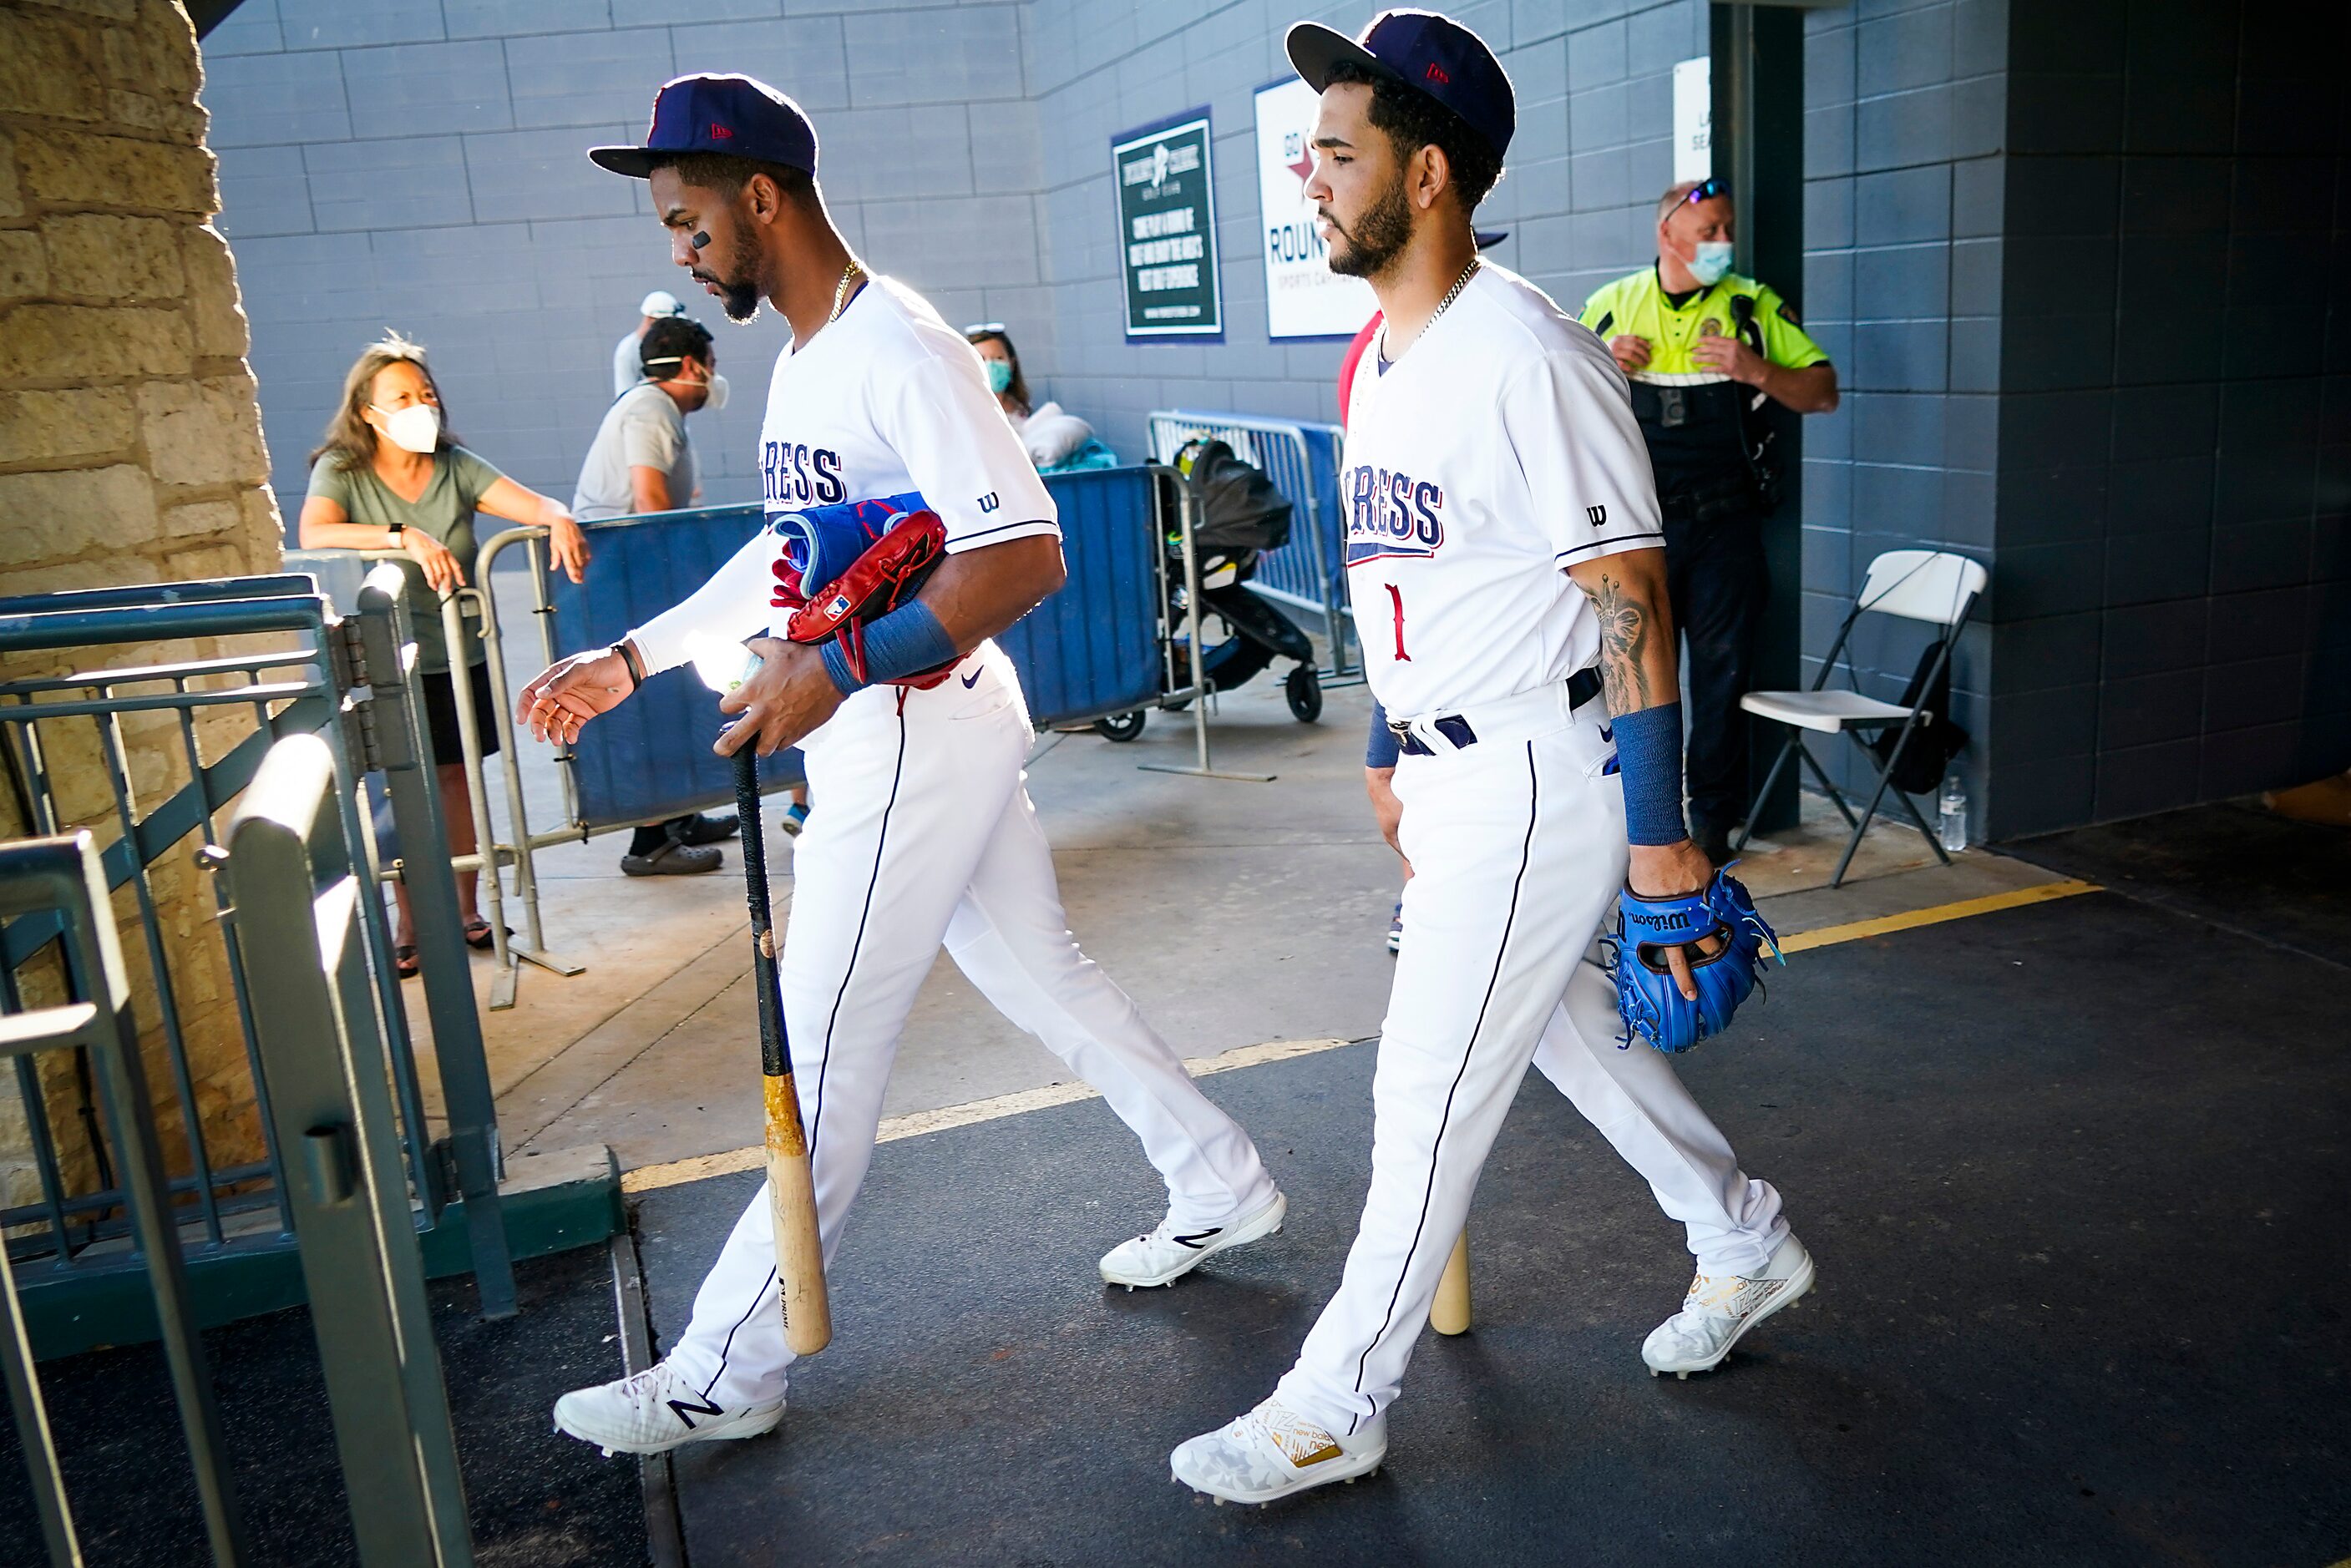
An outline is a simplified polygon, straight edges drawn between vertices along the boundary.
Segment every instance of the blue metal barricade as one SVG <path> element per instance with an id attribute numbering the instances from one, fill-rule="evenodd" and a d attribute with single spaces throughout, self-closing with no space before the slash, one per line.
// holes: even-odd
<path id="1" fill-rule="evenodd" d="M 574 791 L 574 829 L 590 833 L 656 820 L 734 802 L 732 764 L 710 747 L 724 722 L 715 695 L 687 668 L 653 676 L 635 698 L 586 727 L 568 760 Z M 555 649 L 561 653 L 609 644 L 688 597 L 765 525 L 757 504 L 660 514 L 587 524 L 592 557 L 581 585 L 556 575 L 549 594 Z M 792 750 L 761 762 L 762 787 L 770 791 L 802 779 L 799 753 Z"/>
<path id="2" fill-rule="evenodd" d="M 1057 505 L 1068 574 L 1064 587 L 998 639 L 1019 672 L 1034 722 L 1042 727 L 1072 723 L 1155 706 L 1164 690 L 1164 653 L 1161 638 L 1164 597 L 1160 580 L 1161 529 L 1154 470 L 1131 468 L 1047 475 L 1045 483 Z"/>
<path id="3" fill-rule="evenodd" d="M 1321 672 L 1324 685 L 1351 685 L 1361 679 L 1360 660 L 1350 656 L 1353 619 L 1345 576 L 1344 516 L 1337 488 L 1344 437 L 1340 426 L 1224 412 L 1155 410 L 1148 417 L 1149 443 L 1155 462 L 1172 462 L 1186 442 L 1203 436 L 1224 440 L 1241 459 L 1261 469 L 1294 508 L 1292 533 L 1287 545 L 1261 556 L 1251 587 L 1270 597 L 1315 614 L 1322 623 L 1313 628 L 1329 645 L 1329 663 Z"/>
<path id="4" fill-rule="evenodd" d="M 1164 689 L 1155 481 L 1148 469 L 1136 468 L 1048 476 L 1045 483 L 1059 509 L 1070 576 L 1064 588 L 998 639 L 1020 675 L 1035 722 L 1041 725 L 1072 722 L 1154 705 Z M 575 830 L 598 831 L 721 805 L 733 798 L 731 770 L 708 749 L 721 723 L 716 699 L 688 670 L 653 677 L 641 695 L 585 729 L 569 763 L 575 794 Z M 555 577 L 549 595 L 555 648 L 561 652 L 609 643 L 693 593 L 764 524 L 757 504 L 662 514 L 588 524 L 592 557 L 583 584 Z M 763 786 L 772 789 L 803 777 L 797 751 L 762 763 Z"/>

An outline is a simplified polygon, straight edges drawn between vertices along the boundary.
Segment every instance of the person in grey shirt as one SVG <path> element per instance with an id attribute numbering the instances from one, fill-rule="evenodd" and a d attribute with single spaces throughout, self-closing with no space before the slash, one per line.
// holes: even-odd
<path id="1" fill-rule="evenodd" d="M 619 394 L 606 413 L 583 463 L 571 510 L 584 522 L 674 509 L 689 505 L 698 493 L 697 466 L 685 423 L 686 414 L 724 404 L 726 380 L 715 373 L 711 333 L 689 317 L 678 317 L 655 320 L 640 344 L 641 379 Z"/>
<path id="2" fill-rule="evenodd" d="M 630 332 L 624 335 L 615 345 L 612 362 L 614 396 L 618 396 L 641 380 L 640 352 L 643 338 L 657 320 L 685 316 L 685 307 L 671 292 L 656 289 L 645 296 L 641 305 L 641 322 Z"/>
<path id="3" fill-rule="evenodd" d="M 681 314 L 652 320 L 636 344 L 640 374 L 609 408 L 585 459 L 575 493 L 572 513 L 584 523 L 690 506 L 698 494 L 695 459 L 685 422 L 687 413 L 724 405 L 727 383 L 716 373 L 711 333 Z M 717 870 L 723 858 L 716 845 L 739 829 L 737 815 L 691 815 L 638 826 L 620 867 L 629 876 L 684 875 Z"/>

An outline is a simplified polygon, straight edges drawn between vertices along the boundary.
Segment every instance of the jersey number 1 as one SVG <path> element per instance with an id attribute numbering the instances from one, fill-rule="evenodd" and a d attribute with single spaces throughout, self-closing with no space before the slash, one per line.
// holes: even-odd
<path id="1" fill-rule="evenodd" d="M 1401 662 L 1410 662 L 1410 657 L 1405 649 L 1404 630 L 1404 607 L 1399 588 L 1394 584 L 1384 585 L 1392 601 L 1394 635 L 1394 660 Z"/>

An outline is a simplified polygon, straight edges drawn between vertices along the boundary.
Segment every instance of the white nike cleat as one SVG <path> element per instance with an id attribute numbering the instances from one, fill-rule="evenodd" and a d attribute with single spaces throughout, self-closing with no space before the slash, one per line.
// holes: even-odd
<path id="1" fill-rule="evenodd" d="M 1184 1227 L 1165 1219 L 1155 1231 L 1121 1244 L 1103 1256 L 1099 1266 L 1103 1281 L 1129 1288 L 1165 1286 L 1217 1252 L 1251 1242 L 1280 1230 L 1286 1214 L 1286 1198 L 1277 1189 L 1270 1200 L 1255 1211 L 1221 1227 Z"/>
<path id="2" fill-rule="evenodd" d="M 1791 1233 L 1775 1250 L 1761 1275 L 1696 1275 L 1680 1310 L 1650 1334 L 1642 1348 L 1643 1359 L 1655 1376 L 1670 1372 L 1684 1379 L 1692 1372 L 1709 1371 L 1720 1363 L 1744 1334 L 1774 1313 L 1792 1305 L 1814 1285 L 1814 1264 L 1802 1243 Z"/>
<path id="3" fill-rule="evenodd" d="M 671 1370 L 664 1361 L 632 1376 L 608 1384 L 570 1392 L 559 1398 L 552 1412 L 558 1430 L 601 1448 L 604 1453 L 658 1454 L 688 1443 L 757 1437 L 777 1427 L 784 1407 L 784 1399 L 726 1410 Z"/>
<path id="4" fill-rule="evenodd" d="M 1217 1501 L 1260 1505 L 1322 1484 L 1354 1480 L 1375 1470 L 1383 1461 L 1386 1446 L 1383 1414 L 1354 1435 L 1342 1438 L 1269 1397 L 1253 1410 L 1216 1431 L 1190 1438 L 1171 1452 L 1173 1478 Z"/>

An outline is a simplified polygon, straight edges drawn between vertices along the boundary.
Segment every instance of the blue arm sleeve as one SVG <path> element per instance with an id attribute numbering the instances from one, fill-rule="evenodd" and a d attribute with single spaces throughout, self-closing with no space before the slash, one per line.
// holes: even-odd
<path id="1" fill-rule="evenodd" d="M 864 643 L 867 680 L 859 682 L 837 638 L 823 644 L 820 654 L 829 675 L 845 697 L 871 683 L 890 680 L 932 670 L 954 660 L 956 649 L 931 608 L 917 598 L 875 619 L 865 628 Z"/>
<path id="2" fill-rule="evenodd" d="M 1682 808 L 1683 769 L 1681 705 L 1674 702 L 1615 717 L 1611 722 L 1626 807 L 1628 841 L 1635 846 L 1654 846 L 1675 844 L 1687 836 Z"/>
<path id="3" fill-rule="evenodd" d="M 1372 769 L 1394 768 L 1397 763 L 1400 748 L 1394 732 L 1389 729 L 1384 706 L 1374 698 L 1372 708 L 1371 725 L 1365 752 L 1365 767 Z"/>

